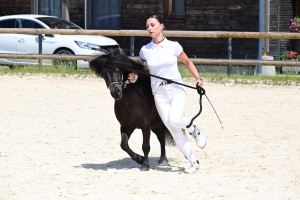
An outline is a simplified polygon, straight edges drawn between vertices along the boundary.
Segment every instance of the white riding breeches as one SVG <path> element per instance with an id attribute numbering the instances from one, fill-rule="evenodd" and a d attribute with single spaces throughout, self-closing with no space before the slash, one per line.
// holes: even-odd
<path id="1" fill-rule="evenodd" d="M 186 101 L 186 93 L 185 89 L 181 86 L 177 84 L 170 84 L 166 85 L 160 86 L 154 91 L 154 96 L 156 107 L 161 118 L 163 122 L 170 132 L 175 140 L 176 144 L 190 162 L 196 162 L 196 159 L 186 138 L 183 133 L 182 129 L 186 129 L 186 126 L 191 122 L 184 117 L 184 112 Z"/>

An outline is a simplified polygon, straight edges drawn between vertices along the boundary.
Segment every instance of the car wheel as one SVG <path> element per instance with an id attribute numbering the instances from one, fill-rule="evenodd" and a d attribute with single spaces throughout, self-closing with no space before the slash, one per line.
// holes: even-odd
<path id="1" fill-rule="evenodd" d="M 56 68 L 73 69 L 77 70 L 77 65 L 76 60 L 53 60 L 53 64 Z M 63 50 L 59 50 L 59 51 L 55 53 L 57 54 L 62 55 L 74 55 L 70 50 L 64 49 Z"/>

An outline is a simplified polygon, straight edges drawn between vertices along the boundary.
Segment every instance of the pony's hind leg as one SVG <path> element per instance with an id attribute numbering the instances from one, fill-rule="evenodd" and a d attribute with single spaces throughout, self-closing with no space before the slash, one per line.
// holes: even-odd
<path id="1" fill-rule="evenodd" d="M 128 144 L 128 142 L 130 135 L 128 136 L 125 132 L 121 132 L 121 143 L 120 145 L 123 150 L 128 153 L 131 158 L 139 164 L 142 165 L 144 161 L 144 157 L 138 154 L 137 154 L 131 150 Z"/>
<path id="2" fill-rule="evenodd" d="M 157 126 L 151 129 L 156 135 L 160 143 L 161 151 L 160 160 L 159 158 L 158 162 L 160 165 L 165 164 L 169 163 L 168 162 L 168 160 L 166 156 L 166 151 L 165 147 L 166 143 L 164 131 L 161 126 Z"/>

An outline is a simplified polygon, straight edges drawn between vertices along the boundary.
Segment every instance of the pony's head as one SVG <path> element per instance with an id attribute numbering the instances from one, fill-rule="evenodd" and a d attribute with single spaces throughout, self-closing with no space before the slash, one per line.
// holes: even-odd
<path id="1" fill-rule="evenodd" d="M 135 62 L 122 53 L 119 49 L 114 49 L 107 54 L 101 55 L 95 58 L 89 62 L 89 66 L 91 70 L 95 72 L 96 75 L 104 79 L 108 88 L 110 91 L 112 97 L 116 100 L 118 100 L 122 98 L 122 92 L 124 83 L 127 79 L 127 75 L 135 69 L 142 69 L 142 65 L 139 64 Z"/>

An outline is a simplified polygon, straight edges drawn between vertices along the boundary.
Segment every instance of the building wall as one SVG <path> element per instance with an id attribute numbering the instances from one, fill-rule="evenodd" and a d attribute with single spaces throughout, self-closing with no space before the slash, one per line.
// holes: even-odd
<path id="1" fill-rule="evenodd" d="M 31 13 L 30 6 L 30 0 L 0 0 L 0 16 L 2 16 L 4 15 L 1 9 L 7 14 L 5 15 L 22 14 L 27 14 Z"/>
<path id="2" fill-rule="evenodd" d="M 279 29 L 279 32 L 290 32 L 289 28 L 290 24 L 290 19 L 296 16 L 295 2 L 297 2 L 294 0 L 271 0 L 270 19 L 270 31 L 273 32 L 277 32 Z M 280 59 L 280 55 L 278 57 L 277 52 L 279 48 L 280 54 L 284 52 L 288 50 L 294 50 L 295 46 L 295 40 L 279 40 L 275 39 L 271 40 L 270 41 L 270 50 L 269 55 L 274 56 L 275 59 Z"/>
<path id="3" fill-rule="evenodd" d="M 69 7 L 70 21 L 71 21 L 83 28 L 84 28 L 84 0 L 70 0 L 70 9 Z"/>
<path id="4" fill-rule="evenodd" d="M 167 30 L 202 31 L 258 31 L 258 0 L 208 0 L 204 1 L 194 0 L 186 0 L 186 14 L 184 19 L 184 23 L 165 23 Z M 165 0 L 121 0 L 121 29 L 136 30 L 141 30 L 145 29 L 145 22 L 148 16 L 152 14 L 157 14 L 163 16 L 167 15 L 166 10 Z M 188 38 L 169 38 L 169 39 L 178 41 L 183 47 L 189 57 L 206 58 L 227 58 L 228 50 L 228 39 Z M 236 39 L 232 39 L 233 59 L 257 59 L 257 54 L 258 43 L 257 39 Z M 280 19 L 279 23 L 280 27 L 280 31 L 289 31 L 289 21 L 296 13 L 295 5 L 300 5 L 295 3 L 297 0 L 280 0 Z M 0 6 L 8 15 L 13 14 L 22 14 L 31 13 L 30 0 L 0 0 Z M 70 6 L 69 10 L 70 16 L 70 20 L 84 28 L 84 0 L 70 0 Z M 277 31 L 277 0 L 271 0 L 270 23 L 270 31 Z M 138 55 L 140 48 L 145 44 L 151 41 L 151 37 L 135 37 L 135 55 Z M 113 37 L 128 54 L 130 47 L 130 37 Z M 277 56 L 277 40 L 270 40 L 270 50 L 269 55 Z M 281 49 L 285 49 L 289 41 L 280 41 Z M 0 16 L 2 14 L 0 8 Z"/>
<path id="5" fill-rule="evenodd" d="M 212 0 L 208 1 L 186 0 L 186 21 L 185 30 L 214 31 L 258 31 L 258 0 L 246 0 L 242 1 L 232 0 Z M 228 58 L 228 39 L 188 39 L 185 44 L 189 46 L 186 50 L 188 54 L 193 54 L 197 57 L 204 58 L 214 58 L 217 54 L 219 58 Z M 232 38 L 232 58 L 256 58 L 257 46 L 258 42 L 254 42 L 253 39 L 238 39 Z"/>
<path id="6" fill-rule="evenodd" d="M 208 1 L 190 0 L 186 0 L 186 10 L 185 23 L 165 23 L 167 30 L 202 31 L 258 31 L 258 0 L 246 0 L 242 1 L 234 0 L 212 0 Z M 166 14 L 163 0 L 122 0 L 122 29 L 145 29 L 145 21 L 150 14 L 159 14 L 163 16 Z M 180 42 L 189 57 L 206 58 L 227 58 L 228 54 L 228 39 L 209 39 L 187 38 L 168 38 Z M 233 39 L 233 58 L 257 58 L 257 43 L 250 39 Z M 135 54 L 137 54 L 142 45 L 147 43 L 151 39 L 140 38 L 136 38 L 136 47 Z"/>
<path id="7" fill-rule="evenodd" d="M 130 30 L 146 30 L 146 21 L 149 15 L 153 14 L 157 14 L 163 16 L 164 14 L 164 9 L 163 0 L 122 0 L 121 15 L 121 29 Z M 137 56 L 141 47 L 151 41 L 151 37 L 135 37 L 135 42 L 134 51 L 135 56 Z M 129 55 L 130 43 L 130 37 L 122 37 L 120 43 L 120 44 L 127 54 Z"/>

